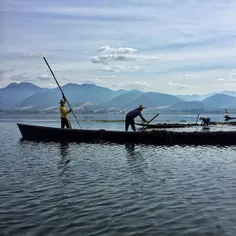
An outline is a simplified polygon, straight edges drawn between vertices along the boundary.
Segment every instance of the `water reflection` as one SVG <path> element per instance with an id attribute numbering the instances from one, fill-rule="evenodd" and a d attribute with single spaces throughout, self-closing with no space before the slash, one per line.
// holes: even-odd
<path id="1" fill-rule="evenodd" d="M 67 142 L 60 142 L 60 157 L 59 161 L 58 165 L 59 163 L 59 168 L 62 168 L 67 166 L 68 164 L 69 162 L 70 164 L 70 159 L 68 159 L 68 155 L 69 151 L 68 153 L 69 143 Z"/>
<path id="2" fill-rule="evenodd" d="M 60 142 L 59 147 L 60 145 L 60 153 L 58 165 L 58 169 L 60 170 L 59 175 L 60 178 L 64 186 L 71 182 L 71 171 L 68 170 L 69 165 L 68 164 L 70 163 L 69 152 L 69 143 L 67 142 Z"/>
<path id="3" fill-rule="evenodd" d="M 130 144 L 125 144 L 127 163 L 128 168 L 131 175 L 129 185 L 130 183 L 130 187 L 135 195 L 137 196 L 141 196 L 146 184 L 148 180 L 148 173 L 147 175 L 148 168 L 148 164 L 145 159 L 142 152 L 142 149 L 140 149 L 140 145 L 137 145 L 137 146 L 133 143 L 128 143 Z"/>
<path id="4" fill-rule="evenodd" d="M 135 143 L 126 143 L 125 145 L 126 155 L 128 159 L 138 159 L 142 158 L 142 154 L 141 150 L 138 149 Z M 138 146 L 139 148 L 139 145 Z"/>
<path id="5" fill-rule="evenodd" d="M 145 168 L 146 163 L 145 163 L 141 150 L 138 150 L 135 145 L 134 143 L 128 143 L 130 144 L 125 144 L 125 148 L 126 152 L 127 161 L 132 171 L 137 172 L 144 172 L 143 166 Z"/>
<path id="6" fill-rule="evenodd" d="M 130 156 L 134 156 L 135 154 L 135 144 L 133 143 L 126 143 L 125 146 L 126 151 L 127 149 L 127 154 Z"/>

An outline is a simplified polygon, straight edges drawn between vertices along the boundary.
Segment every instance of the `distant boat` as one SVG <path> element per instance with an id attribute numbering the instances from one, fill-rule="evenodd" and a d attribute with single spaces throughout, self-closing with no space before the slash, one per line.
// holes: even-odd
<path id="1" fill-rule="evenodd" d="M 236 117 L 224 116 L 226 117 L 224 117 L 226 121 L 234 119 L 236 119 Z"/>
<path id="2" fill-rule="evenodd" d="M 21 124 L 17 124 L 20 131 L 22 135 L 23 139 L 27 140 L 38 141 L 55 141 L 78 142 L 103 142 L 126 143 L 138 143 L 158 145 L 174 145 L 178 144 L 193 145 L 236 145 L 236 131 L 213 131 L 207 132 L 203 130 L 198 132 L 198 131 L 185 132 L 181 131 L 180 132 L 174 131 L 161 130 L 140 132 L 132 132 L 104 130 L 104 129 L 99 130 L 77 129 L 64 129 L 52 127 L 37 126 L 33 125 Z"/>
<path id="3" fill-rule="evenodd" d="M 136 123 L 136 125 L 142 126 L 146 128 L 147 129 L 160 129 L 177 128 L 181 128 L 194 127 L 198 126 L 200 127 L 203 125 L 196 123 L 165 123 L 149 124 Z M 210 125 L 236 125 L 236 122 L 216 122 L 212 121 L 211 120 Z"/>
<path id="4" fill-rule="evenodd" d="M 226 121 L 234 119 L 236 119 L 236 117 L 233 117 L 229 116 L 228 110 L 226 109 L 225 108 L 225 113 L 224 117 Z"/>

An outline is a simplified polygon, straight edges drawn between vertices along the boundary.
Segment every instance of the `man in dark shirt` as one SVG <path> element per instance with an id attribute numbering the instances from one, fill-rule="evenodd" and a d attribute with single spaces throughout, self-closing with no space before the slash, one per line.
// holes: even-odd
<path id="1" fill-rule="evenodd" d="M 227 120 L 231 118 L 228 113 L 227 109 L 225 109 L 225 114 L 224 118 Z"/>
<path id="2" fill-rule="evenodd" d="M 210 118 L 208 117 L 200 117 L 200 119 L 198 119 L 202 121 L 201 125 L 206 126 L 208 126 L 210 123 Z"/>
<path id="3" fill-rule="evenodd" d="M 147 122 L 143 116 L 142 116 L 141 112 L 145 107 L 141 105 L 139 105 L 139 107 L 127 113 L 125 121 L 125 131 L 128 131 L 129 125 L 131 125 L 133 131 L 137 131 L 136 130 L 134 119 L 138 116 L 145 122 L 147 123 Z"/>

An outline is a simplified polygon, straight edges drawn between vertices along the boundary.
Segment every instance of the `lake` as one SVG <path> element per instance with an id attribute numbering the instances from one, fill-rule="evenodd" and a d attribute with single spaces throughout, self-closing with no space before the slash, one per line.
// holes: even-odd
<path id="1" fill-rule="evenodd" d="M 21 135 L 15 123 L 24 123 L 60 127 L 59 115 L 0 115 L 1 138 L 0 165 L 0 235 L 129 235 L 220 235 L 236 235 L 236 146 L 225 147 L 209 146 L 177 146 L 125 145 L 106 143 L 100 144 L 74 143 L 33 142 L 21 140 Z M 82 128 L 101 129 L 99 128 L 124 130 L 124 122 L 102 122 L 102 120 L 119 120 L 124 119 L 124 115 L 79 115 Z M 196 115 L 184 114 L 177 115 L 171 114 L 164 114 L 159 116 L 155 122 L 196 122 Z M 222 121 L 222 114 L 209 114 L 213 121 Z M 147 114 L 145 118 L 150 119 L 156 114 Z M 73 126 L 77 127 L 75 120 L 71 117 Z"/>

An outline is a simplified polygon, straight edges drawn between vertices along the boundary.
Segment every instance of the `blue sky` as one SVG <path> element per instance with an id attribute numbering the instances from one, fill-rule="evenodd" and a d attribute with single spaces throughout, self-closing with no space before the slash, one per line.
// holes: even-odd
<path id="1" fill-rule="evenodd" d="M 236 1 L 230 0 L 123 0 L 116 1 L 108 0 L 4 0 L 0 8 L 1 23 L 0 28 L 0 60 L 0 87 L 4 87 L 12 82 L 31 82 L 42 87 L 57 87 L 43 60 L 43 55 L 47 59 L 61 85 L 68 83 L 92 83 L 114 89 L 139 89 L 143 91 L 152 91 L 175 94 L 190 94 L 197 93 L 201 94 L 226 90 L 236 90 Z"/>

